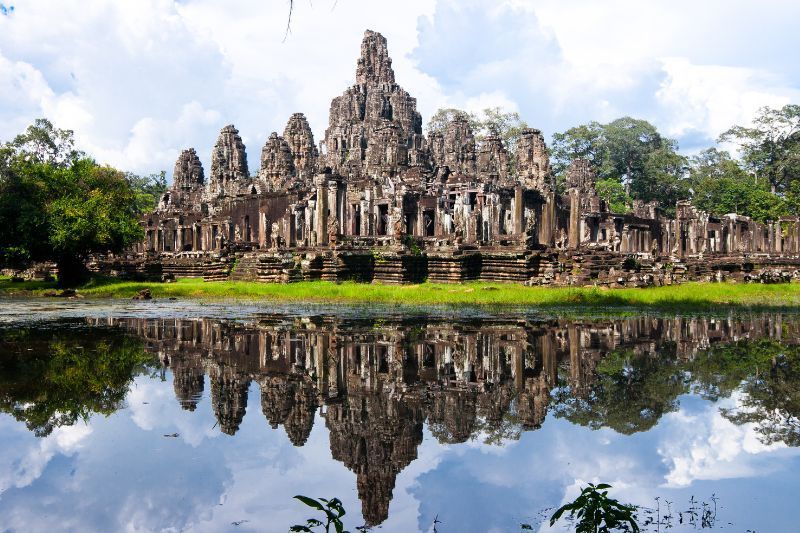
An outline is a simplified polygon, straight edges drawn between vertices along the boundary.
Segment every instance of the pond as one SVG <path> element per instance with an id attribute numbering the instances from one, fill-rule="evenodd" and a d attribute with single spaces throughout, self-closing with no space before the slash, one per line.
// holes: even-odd
<path id="1" fill-rule="evenodd" d="M 715 315 L 664 315 L 631 308 L 618 315 L 588 314 L 580 309 L 557 310 L 379 306 L 335 306 L 74 300 L 0 300 L 0 531 L 285 531 L 315 514 L 292 497 L 296 495 L 342 499 L 348 529 L 364 526 L 389 531 L 520 531 L 523 524 L 535 530 L 548 530 L 548 517 L 590 482 L 609 482 L 612 497 L 641 506 L 637 514 L 646 531 L 797 531 L 791 512 L 800 482 L 800 314 L 721 311 Z"/>

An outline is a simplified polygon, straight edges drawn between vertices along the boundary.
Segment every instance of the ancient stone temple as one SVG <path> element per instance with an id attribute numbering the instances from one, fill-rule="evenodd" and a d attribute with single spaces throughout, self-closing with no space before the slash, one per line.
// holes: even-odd
<path id="1" fill-rule="evenodd" d="M 261 149 L 258 169 L 250 173 L 246 149 L 236 127 L 224 126 L 211 154 L 211 169 L 206 175 L 194 149 L 182 151 L 176 163 L 173 186 L 144 220 L 146 239 L 124 256 L 97 258 L 92 267 L 118 275 L 203 277 L 207 280 L 244 279 L 277 282 L 317 279 L 334 281 L 348 279 L 394 283 L 423 281 L 454 282 L 474 279 L 539 284 L 629 286 L 678 283 L 687 280 L 745 280 L 778 281 L 796 277 L 800 263 L 800 221 L 792 217 L 765 224 L 734 214 L 714 218 L 681 201 L 672 219 L 655 203 L 636 203 L 630 213 L 613 213 L 595 189 L 596 177 L 588 161 L 574 160 L 563 184 L 557 187 L 541 130 L 524 129 L 512 154 L 499 136 L 477 140 L 468 120 L 454 119 L 442 131 L 425 138 L 416 100 L 397 83 L 384 36 L 367 30 L 356 62 L 355 83 L 331 102 L 329 122 L 318 148 L 306 116 L 295 112 L 280 135 L 273 131 Z"/>

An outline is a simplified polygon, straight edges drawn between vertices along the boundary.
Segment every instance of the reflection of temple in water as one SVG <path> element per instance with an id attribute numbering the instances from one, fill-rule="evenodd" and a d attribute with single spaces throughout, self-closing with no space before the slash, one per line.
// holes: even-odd
<path id="1" fill-rule="evenodd" d="M 291 443 L 300 447 L 307 441 L 319 410 L 329 431 L 331 455 L 355 473 L 365 521 L 372 526 L 386 520 L 397 474 L 416 458 L 426 421 L 432 435 L 442 443 L 460 443 L 476 437 L 501 439 L 542 426 L 555 388 L 568 385 L 577 398 L 590 393 L 596 364 L 611 352 L 625 350 L 637 357 L 671 357 L 687 361 L 714 343 L 763 338 L 777 339 L 800 338 L 800 323 L 795 320 L 784 322 L 779 315 L 760 315 L 749 318 L 649 317 L 592 320 L 489 318 L 460 321 L 426 318 L 356 320 L 322 316 L 303 317 L 265 316 L 247 323 L 202 319 L 108 319 L 96 323 L 119 325 L 144 339 L 147 345 L 173 373 L 175 394 L 183 409 L 195 410 L 208 376 L 211 404 L 222 433 L 235 435 L 245 415 L 250 384 L 256 382 L 261 392 L 261 411 L 272 428 L 283 427 Z"/>

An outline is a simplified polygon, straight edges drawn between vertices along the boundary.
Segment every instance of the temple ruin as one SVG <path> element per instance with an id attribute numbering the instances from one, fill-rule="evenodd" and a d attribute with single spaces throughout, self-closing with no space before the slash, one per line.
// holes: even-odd
<path id="1" fill-rule="evenodd" d="M 557 189 L 542 131 L 524 129 L 512 159 L 501 138 L 489 136 L 478 141 L 467 120 L 452 120 L 442 132 L 425 137 L 415 99 L 397 84 L 384 36 L 368 30 L 363 39 L 354 85 L 332 101 L 328 127 L 318 147 L 304 114 L 292 114 L 282 134 L 271 133 L 261 151 L 257 169 L 251 170 L 242 137 L 233 125 L 224 126 L 214 147 L 207 176 L 194 149 L 183 150 L 175 165 L 172 187 L 162 197 L 156 210 L 143 219 L 146 238 L 127 254 L 99 259 L 91 267 L 113 275 L 202 277 L 208 280 L 240 279 L 279 282 L 320 279 L 394 283 L 412 282 L 506 281 L 534 284 L 636 286 L 677 283 L 687 280 L 734 280 L 785 281 L 797 276 L 800 263 L 800 219 L 787 217 L 766 225 L 733 213 L 717 218 L 679 201 L 675 218 L 666 217 L 657 203 L 636 202 L 630 213 L 614 213 L 595 190 L 596 177 L 587 160 L 575 160 L 567 170 L 565 187 Z"/>

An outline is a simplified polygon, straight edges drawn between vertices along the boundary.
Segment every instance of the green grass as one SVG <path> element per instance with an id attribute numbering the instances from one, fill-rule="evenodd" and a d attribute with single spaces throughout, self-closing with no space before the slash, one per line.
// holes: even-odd
<path id="1" fill-rule="evenodd" d="M 79 294 L 88 297 L 109 298 L 130 298 L 142 289 L 149 288 L 154 298 L 186 298 L 252 300 L 264 299 L 277 301 L 428 304 L 514 305 L 554 306 L 577 305 L 599 308 L 628 306 L 694 310 L 717 309 L 721 306 L 733 307 L 784 308 L 800 306 L 800 284 L 772 284 L 689 283 L 673 286 L 636 289 L 529 287 L 513 284 L 474 282 L 454 285 L 426 283 L 415 285 L 395 285 L 365 284 L 352 282 L 336 283 L 318 281 L 287 284 L 270 284 L 250 282 L 207 282 L 197 279 L 181 279 L 174 283 L 120 281 L 107 278 L 96 278 L 78 289 Z M 8 278 L 0 278 L 0 295 L 41 295 L 55 286 L 51 283 L 37 282 L 12 283 Z"/>

